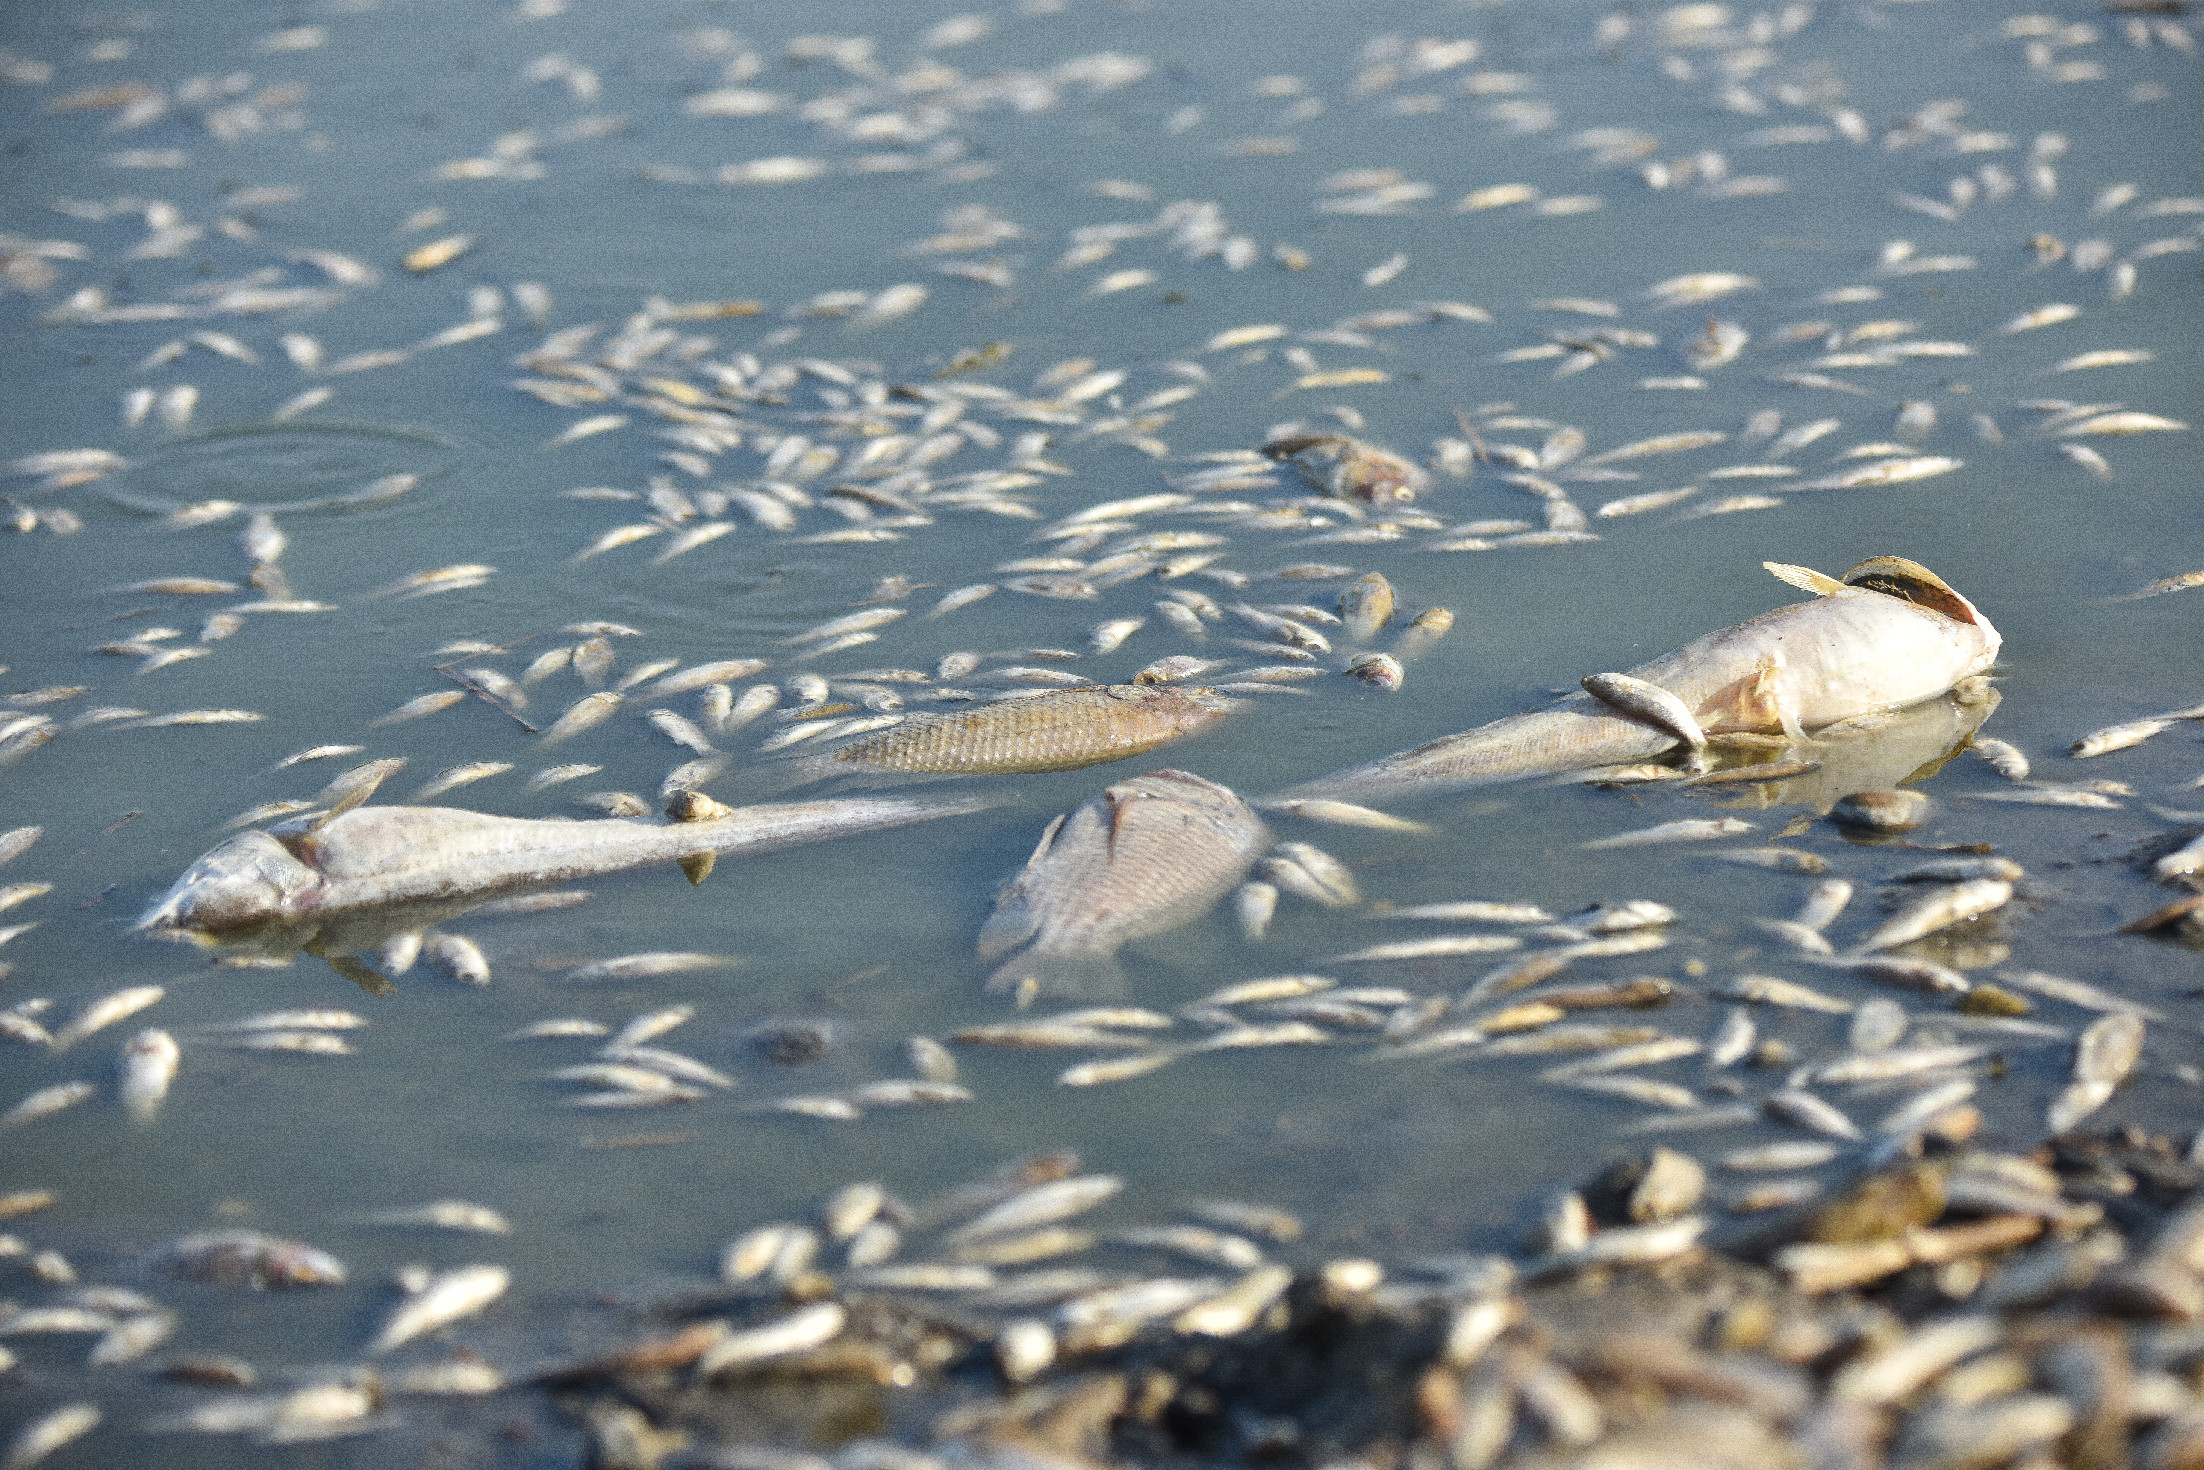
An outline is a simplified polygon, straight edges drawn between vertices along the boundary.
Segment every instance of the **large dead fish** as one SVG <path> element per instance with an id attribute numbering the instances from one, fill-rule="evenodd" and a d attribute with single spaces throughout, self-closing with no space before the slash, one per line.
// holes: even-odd
<path id="1" fill-rule="evenodd" d="M 803 781 L 848 774 L 1010 774 L 1059 771 L 1127 759 L 1206 729 L 1242 704 L 1206 688 L 1130 684 L 1068 688 L 1035 696 L 991 703 L 952 713 L 920 715 L 824 755 L 799 762 Z"/>
<path id="2" fill-rule="evenodd" d="M 1123 987 L 1114 956 L 1125 943 L 1187 924 L 1205 913 L 1242 879 L 1271 839 L 1263 821 L 1231 790 L 1183 771 L 1164 769 L 1114 784 L 1070 814 L 1053 820 L 1020 874 L 1003 890 L 979 937 L 978 956 L 990 961 L 1023 944 L 1029 947 L 996 971 L 987 984 L 990 991 L 1032 994 L 1104 994 Z"/>
<path id="3" fill-rule="evenodd" d="M 1706 737 L 1776 733 L 1804 742 L 1808 731 L 1932 699 L 1993 665 L 2002 640 L 1998 632 L 1972 604 L 1924 567 L 1902 558 L 1882 556 L 1860 563 L 1838 580 L 1801 567 L 1764 563 L 1778 578 L 1820 595 L 1695 640 L 1676 651 L 1627 672 L 1630 680 L 1676 696 Z M 1569 696 L 1544 710 L 1518 715 L 1319 779 L 1284 796 L 1402 796 L 1651 759 L 1691 744 L 1692 731 L 1659 719 L 1647 699 L 1625 707 L 1588 692 Z"/>
<path id="4" fill-rule="evenodd" d="M 364 806 L 325 820 L 305 820 L 238 834 L 204 854 L 138 922 L 138 929 L 216 934 L 268 925 L 313 922 L 350 911 L 478 898 L 500 890 L 561 882 L 643 866 L 717 855 L 756 853 L 984 809 L 986 801 L 925 802 L 871 798 L 734 808 L 711 820 L 667 823 L 616 819 L 520 819 L 440 807 Z"/>

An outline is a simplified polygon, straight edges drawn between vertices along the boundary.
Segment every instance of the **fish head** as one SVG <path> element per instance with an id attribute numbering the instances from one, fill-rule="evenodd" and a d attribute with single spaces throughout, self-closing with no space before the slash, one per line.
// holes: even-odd
<path id="1" fill-rule="evenodd" d="M 242 928 L 298 914 L 322 883 L 320 875 L 265 832 L 251 831 L 238 834 L 204 854 L 185 871 L 168 893 L 137 922 L 138 930 L 184 930 L 210 932 Z"/>
<path id="2" fill-rule="evenodd" d="M 1869 558 L 1847 571 L 1840 579 L 1845 585 L 1883 593 L 1973 630 L 1973 636 L 1982 648 L 1978 659 L 1966 672 L 1975 674 L 1991 666 L 2001 646 L 2001 634 L 1973 604 L 1926 567 L 1903 557 L 1885 555 Z"/>

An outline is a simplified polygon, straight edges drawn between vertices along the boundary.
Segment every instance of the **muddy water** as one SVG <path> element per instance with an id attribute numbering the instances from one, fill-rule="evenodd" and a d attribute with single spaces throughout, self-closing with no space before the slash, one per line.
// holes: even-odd
<path id="1" fill-rule="evenodd" d="M 56 6 L 8 22 L 6 231 L 73 243 L 0 303 L 13 339 L 0 415 L 6 458 L 75 446 L 115 450 L 128 467 L 66 489 L 10 481 L 16 506 L 77 515 L 0 543 L 7 690 L 91 686 L 51 711 L 252 709 L 256 724 L 70 731 L 0 772 L 0 829 L 41 823 L 46 836 L 1 877 L 55 886 L 13 912 L 2 1001 L 55 998 L 51 1020 L 128 983 L 167 986 L 161 1006 L 58 1057 L 8 1044 L 6 1096 L 110 1072 L 114 1046 L 144 1023 L 183 1041 L 183 1071 L 157 1123 L 134 1128 L 108 1095 L 8 1134 L 0 1185 L 59 1193 L 18 1235 L 65 1252 L 88 1280 L 131 1280 L 138 1253 L 195 1227 L 236 1222 L 310 1239 L 350 1264 L 350 1286 L 305 1298 L 158 1287 L 183 1317 L 169 1352 L 236 1352 L 271 1370 L 356 1357 L 405 1261 L 506 1263 L 515 1291 L 466 1337 L 511 1371 L 567 1345 L 568 1317 L 599 1293 L 700 1276 L 728 1237 L 860 1177 L 921 1197 L 998 1159 L 1060 1145 L 1131 1181 L 1115 1215 L 1147 1220 L 1195 1193 L 1266 1199 L 1307 1217 L 1306 1257 L 1506 1247 L 1527 1205 L 1619 1147 L 1639 1108 L 1536 1084 L 1534 1062 L 1371 1062 L 1362 1043 L 1197 1057 L 1115 1088 L 1058 1089 L 1061 1053 L 960 1052 L 973 1102 L 832 1122 L 756 1109 L 907 1073 L 902 1040 L 1005 1017 L 971 948 L 994 886 L 1110 768 L 1005 780 L 993 813 L 737 863 L 693 889 L 670 871 L 604 879 L 577 909 L 457 922 L 494 967 L 479 991 L 419 968 L 373 999 L 319 961 L 236 969 L 132 935 L 129 922 L 237 814 L 373 757 L 406 757 L 389 798 L 460 762 L 516 765 L 443 801 L 514 815 L 578 814 L 586 791 L 653 792 L 682 752 L 625 718 L 540 757 L 518 723 L 482 702 L 378 730 L 373 720 L 445 682 L 436 650 L 464 638 L 511 648 L 478 661 L 514 675 L 576 622 L 618 621 L 618 665 L 753 655 L 834 674 L 1083 641 L 1102 617 L 1150 615 L 1123 649 L 1070 667 L 1112 681 L 1187 645 L 1153 614 L 1147 578 L 1074 603 L 1002 593 L 935 622 L 915 614 L 1035 547 L 1036 527 L 1097 501 L 1147 493 L 1285 422 L 1339 426 L 1421 457 L 1468 412 L 1579 426 L 1593 449 L 1712 427 L 1732 444 L 1626 463 L 1641 479 L 1568 484 L 1579 505 L 1697 483 L 1674 509 L 1592 522 L 1595 544 L 1445 553 L 1232 528 L 1224 565 L 1255 574 L 1309 560 L 1386 572 L 1408 608 L 1450 607 L 1456 630 L 1415 657 L 1397 696 L 1332 677 L 1271 697 L 1167 759 L 1253 795 L 1498 717 L 1793 597 L 1755 565 L 1914 557 L 1970 596 L 2005 634 L 1994 733 L 2056 780 L 2119 779 L 2138 793 L 2110 812 L 1975 803 L 2005 783 L 1970 756 L 1933 775 L 1927 844 L 1993 844 L 2031 870 L 2020 902 L 1939 957 L 2050 971 L 2193 1012 L 2194 951 L 2108 932 L 2164 899 L 2128 859 L 2204 804 L 2198 725 L 2089 764 L 2062 755 L 2082 732 L 2204 699 L 2194 593 L 2113 599 L 2204 563 L 2186 433 L 2095 439 L 2111 478 L 2060 456 L 2029 402 L 2063 398 L 2192 419 L 2200 409 L 2195 224 L 2199 134 L 2195 59 L 2090 11 L 2037 26 L 1943 4 L 1831 8 L 1688 35 L 1650 20 L 1600 41 L 1595 7 L 1270 11 L 1087 6 L 999 14 L 985 38 L 924 53 L 907 7 L 577 6 L 558 16 L 400 4 L 133 15 Z M 799 544 L 846 522 L 815 508 L 791 536 L 753 524 L 658 567 L 658 538 L 570 564 L 596 536 L 649 510 L 561 491 L 752 483 L 762 462 L 745 446 L 697 477 L 664 461 L 658 420 L 546 448 L 578 419 L 508 387 L 545 328 L 620 322 L 651 299 L 762 302 L 760 315 L 675 323 L 718 356 L 849 361 L 859 376 L 928 385 L 961 352 L 1008 343 L 1002 366 L 972 375 L 1020 392 L 1065 358 L 1128 371 L 1122 401 L 1197 382 L 1149 451 L 1060 426 L 1028 520 L 948 510 L 894 542 Z M 1275 824 L 1342 857 L 1378 901 L 1659 899 L 1682 915 L 1666 950 L 1581 966 L 1586 975 L 1662 974 L 1696 990 L 1751 969 L 1868 993 L 1805 965 L 1749 922 L 1793 912 L 1802 881 L 1668 848 L 1583 853 L 1580 842 L 1709 810 L 1693 798 L 1533 786 L 1428 802 L 1426 835 Z M 245 578 L 238 520 L 168 531 L 161 509 L 216 499 L 271 506 L 335 495 L 398 472 L 420 487 L 374 507 L 282 514 L 289 584 L 333 612 L 256 614 L 206 656 L 143 674 L 93 646 L 231 605 L 113 590 L 158 575 Z M 667 1041 L 739 1077 L 733 1094 L 662 1112 L 583 1112 L 545 1071 L 583 1058 L 587 1043 L 501 1039 L 544 1016 L 623 1017 L 682 1002 L 698 1015 Z M 1290 903 L 1260 947 L 1219 917 L 1130 951 L 1133 1000 L 1168 1008 L 1237 978 L 1310 970 L 1395 928 Z M 1756 411 L 1844 426 L 1785 460 L 1810 479 L 1847 447 L 1895 438 L 1901 401 L 1936 405 L 1916 450 L 1965 467 L 1908 485 L 1783 495 L 1785 480 L 1704 478 L 1760 454 L 1733 441 Z M 81 1371 L 77 1338 L 29 1338 L 1 1392 L 7 1417 L 96 1397 L 109 1423 L 54 1463 L 111 1463 L 170 1394 L 131 1368 Z M 118 303 L 185 300 L 206 281 L 329 287 L 300 250 L 364 260 L 382 277 L 324 309 L 93 326 L 45 320 L 84 287 Z M 332 363 L 466 322 L 471 288 L 548 287 L 547 318 L 342 376 L 299 372 L 277 339 L 311 333 Z M 277 1057 L 221 1048 L 212 1029 L 255 1011 L 345 1005 L 370 1017 L 351 1058 Z M 1055 268 L 1081 226 L 1150 221 L 1172 200 L 1212 200 L 1253 263 L 1190 258 L 1153 230 L 1093 263 Z M 1300 343 L 1315 362 L 1200 350 L 1217 332 L 1255 322 L 1315 332 L 1356 314 L 1432 299 L 1477 304 L 1493 315 Z M 846 610 L 891 572 L 929 586 L 875 642 L 805 664 L 779 640 Z M 2194 1031 L 2168 1026 L 2117 1107 L 2157 1127 L 2199 1114 Z M 2021 1046 L 1981 1097 L 1994 1138 L 2030 1139 L 2066 1059 Z M 362 1223 L 371 1211 L 451 1195 L 493 1204 L 516 1223 L 507 1239 L 408 1234 Z M 1441 524 L 1540 517 L 1540 501 L 1484 464 L 1426 497 Z M 1817 369 L 1825 337 L 1877 320 L 1975 353 Z M 1838 939 L 1864 932 L 1892 853 L 1850 845 L 1822 823 L 1793 839 L 1864 888 Z M 1507 351 L 1619 324 L 1660 338 L 1569 377 Z M 709 952 L 734 963 L 638 983 L 573 982 L 573 967 L 641 949 Z M 1381 168 L 1431 189 L 1383 214 L 1324 211 L 1336 174 Z M 930 293 L 914 313 L 866 330 L 805 303 L 911 281 Z M 132 80 L 166 93 L 166 115 L 118 133 L 114 108 L 52 111 L 53 100 Z M 1714 313 L 1753 333 L 1742 356 L 1683 389 L 1681 346 Z M 1486 967 L 1476 958 L 1341 972 L 1343 982 L 1458 990 Z M 1708 305 L 1659 309 L 1647 287 L 1702 270 L 1746 273 L 1758 286 Z M 480 587 L 412 599 L 368 596 L 407 574 L 462 562 L 497 568 Z M 192 384 L 189 425 L 120 424 L 122 394 Z M 975 204 L 1019 231 L 948 257 L 919 249 Z M 1469 191 L 1515 181 L 1597 210 L 1453 209 Z M 814 1022 L 832 1042 L 816 1062 L 776 1064 L 754 1028 Z M 723 186 L 714 169 L 773 157 L 824 159 L 821 178 Z M 786 104 L 754 119 L 694 115 L 725 74 Z M 849 116 L 905 110 L 903 131 L 807 119 L 805 102 L 870 85 Z M 1382 37 L 1477 41 L 1478 57 L 1429 73 Z M 1806 1057 L 1842 1045 L 1842 1019 L 1766 1017 Z M 2036 234 L 2110 244 L 2112 265 L 2038 264 Z M 1256 580 L 1250 601 L 1328 605 L 1340 581 Z M 200 329 L 234 334 L 257 366 L 201 346 L 150 368 L 147 355 Z M 1027 423 L 998 420 L 1004 448 L 967 447 L 936 474 L 998 468 Z M 399 257 L 456 232 L 473 252 L 416 277 Z M 2077 320 L 2004 337 L 1996 328 L 2047 301 L 2079 305 Z M 809 385 L 757 419 L 819 437 Z M 270 774 L 281 757 L 324 741 L 367 746 L 358 756 Z M 1783 191 L 1725 198 L 1705 151 Z M 1693 998 L 1649 1019 L 1703 1036 L 1720 1008 Z M 1780 793 L 1741 815 L 1769 837 L 1806 810 Z M 438 178 L 506 138 L 507 178 Z M 752 729 L 715 795 L 756 795 Z M 526 774 L 557 759 L 604 769 L 530 795 Z M 936 273 L 942 258 L 1005 263 L 1003 287 Z M 1385 381 L 1296 390 L 1304 373 L 1376 366 Z M 584 689 L 566 673 L 536 687 L 538 725 Z M 1645 156 L 1601 162 L 1595 129 L 1634 129 Z M 798 36 L 877 37 L 839 65 Z M 1686 512 L 1746 492 L 1785 503 L 1695 519 Z M 1702 176 L 1651 189 L 1640 165 L 1685 160 Z M 2150 353 L 2132 365 L 2053 371 L 2078 353 Z M 885 91 L 927 54 L 960 75 Z M 333 396 L 282 424 L 271 412 L 317 383 Z M 1539 308 L 1553 297 L 1612 301 L 1614 318 Z M 1102 53 L 1149 60 L 1137 69 L 1049 69 Z M 1538 448 L 1547 429 L 1486 427 L 1485 438 Z M 1805 370 L 1858 386 L 1856 393 L 1771 380 Z M 1096 295 L 1112 271 L 1155 280 Z"/>

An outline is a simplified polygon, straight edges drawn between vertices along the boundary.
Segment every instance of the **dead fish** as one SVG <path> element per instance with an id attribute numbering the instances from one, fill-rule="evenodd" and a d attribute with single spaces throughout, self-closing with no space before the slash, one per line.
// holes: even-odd
<path id="1" fill-rule="evenodd" d="M 1690 841 L 1703 841 L 1738 835 L 1753 830 L 1752 824 L 1736 818 L 1688 819 L 1665 823 L 1581 844 L 1584 850 L 1602 850 Z"/>
<path id="2" fill-rule="evenodd" d="M 124 1045 L 118 1063 L 118 1093 L 134 1120 L 148 1123 L 157 1113 L 174 1079 L 180 1059 L 180 1050 L 172 1035 L 158 1028 L 147 1028 Z"/>
<path id="3" fill-rule="evenodd" d="M 1113 785 L 1078 810 L 1051 823 L 1023 870 L 1004 891 L 979 936 L 979 956 L 991 960 L 1031 941 L 1024 953 L 997 969 L 987 988 L 1025 993 L 1075 993 L 1121 986 L 1113 956 L 1127 942 L 1193 922 L 1240 882 L 1270 840 L 1262 820 L 1228 789 L 1184 772 L 1166 769 Z"/>
<path id="4" fill-rule="evenodd" d="M 1861 940 L 1857 948 L 1863 952 L 1901 946 L 1947 927 L 1995 910 L 2011 900 L 2014 885 L 2002 879 L 1980 878 L 1949 885 L 1911 905 Z"/>
<path id="5" fill-rule="evenodd" d="M 409 902 L 439 901 L 511 887 L 532 886 L 698 856 L 759 852 L 983 809 L 986 803 L 863 799 L 746 807 L 714 821 L 675 823 L 622 820 L 518 819 L 438 807 L 362 807 L 309 831 L 286 827 L 242 833 L 204 854 L 139 921 L 139 929 L 213 933 L 281 921 L 310 922 L 325 914 Z"/>
<path id="6" fill-rule="evenodd" d="M 551 746 L 602 724 L 617 712 L 626 697 L 617 691 L 600 691 L 585 696 L 566 709 L 544 732 L 538 745 Z"/>
<path id="7" fill-rule="evenodd" d="M 1350 803 L 1320 798 L 1294 798 L 1259 804 L 1261 810 L 1328 824 L 1410 832 L 1424 832 L 1432 830 L 1428 825 Z"/>
<path id="8" fill-rule="evenodd" d="M 890 730 L 800 763 L 806 780 L 860 772 L 995 774 L 1060 771 L 1130 758 L 1205 729 L 1241 706 L 1241 702 L 1199 687 L 1135 684 L 1078 687 L 947 713 L 912 716 Z"/>
<path id="9" fill-rule="evenodd" d="M 1429 475 L 1418 466 L 1378 446 L 1342 435 L 1299 435 L 1271 441 L 1262 447 L 1262 453 L 1275 460 L 1291 460 L 1313 486 L 1328 495 L 1385 507 L 1408 505 L 1429 486 Z M 1300 386 L 1319 386 L 1303 379 Z"/>
<path id="10" fill-rule="evenodd" d="M 394 1227 L 418 1227 L 502 1235 L 511 1233 L 513 1227 L 502 1214 L 485 1206 L 458 1200 L 439 1200 L 416 1207 L 378 1212 L 368 1217 L 369 1223 Z"/>
<path id="11" fill-rule="evenodd" d="M 87 1003 L 68 1023 L 54 1030 L 51 1049 L 57 1052 L 65 1050 L 95 1032 L 148 1008 L 163 999 L 166 993 L 162 986 L 143 985 L 128 987 Z"/>
<path id="12" fill-rule="evenodd" d="M 10 1439 L 5 1463 L 9 1470 L 28 1470 L 62 1448 L 96 1429 L 102 1421 L 102 1412 L 97 1404 L 86 1401 L 62 1405 L 26 1424 Z"/>
<path id="13" fill-rule="evenodd" d="M 390 1317 L 366 1350 L 371 1354 L 381 1354 L 485 1308 L 503 1294 L 510 1285 L 510 1273 L 498 1265 L 473 1265 L 442 1273 L 407 1298 Z"/>
<path id="14" fill-rule="evenodd" d="M 408 701 L 386 715 L 370 722 L 369 728 L 379 728 L 424 717 L 451 707 L 467 698 L 469 693 L 464 690 L 446 690 L 425 694 Z"/>
<path id="15" fill-rule="evenodd" d="M 2176 721 L 2169 717 L 2157 717 L 2111 725 L 2088 734 L 2072 742 L 2069 753 L 2076 758 L 2089 758 L 2138 745 L 2171 727 Z"/>
<path id="16" fill-rule="evenodd" d="M 1326 908 L 1350 907 L 1360 902 L 1360 892 L 1350 870 L 1333 856 L 1307 843 L 1288 842 L 1278 844 L 1260 867 L 1259 876 L 1283 892 Z"/>
<path id="17" fill-rule="evenodd" d="M 1801 740 L 1807 731 L 1870 712 L 1900 709 L 1935 697 L 1993 664 L 2002 638 L 1984 617 L 1933 573 L 1899 557 L 1877 557 L 1854 567 L 1842 580 L 1786 566 L 1776 574 L 1819 593 L 1813 601 L 1782 607 L 1738 626 L 1708 635 L 1628 674 L 1678 696 L 1708 735 L 1774 731 Z M 1673 733 L 1610 710 L 1588 693 L 1571 696 L 1546 710 L 1512 717 L 1315 781 L 1283 795 L 1403 794 L 1547 775 L 1649 759 L 1673 745 Z"/>
<path id="18" fill-rule="evenodd" d="M 1705 734 L 1688 705 L 1678 696 L 1659 686 L 1626 674 L 1603 673 L 1586 676 L 1580 683 L 1587 692 L 1619 712 L 1666 730 L 1675 735 L 1688 752 L 1697 753 L 1706 745 Z"/>
<path id="19" fill-rule="evenodd" d="M 1372 571 L 1358 578 L 1341 592 L 1339 600 L 1340 615 L 1353 642 L 1366 644 L 1391 617 L 1395 603 L 1393 589 L 1383 574 Z"/>
<path id="20" fill-rule="evenodd" d="M 346 1269 L 338 1259 L 305 1243 L 249 1230 L 219 1230 L 194 1233 L 177 1240 L 152 1255 L 153 1266 L 166 1274 L 222 1286 L 261 1289 L 342 1285 L 347 1279 Z"/>

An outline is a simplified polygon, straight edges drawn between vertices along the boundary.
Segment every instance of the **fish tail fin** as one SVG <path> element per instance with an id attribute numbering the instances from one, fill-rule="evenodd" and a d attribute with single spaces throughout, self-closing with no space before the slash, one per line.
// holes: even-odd
<path id="1" fill-rule="evenodd" d="M 1075 998 L 1085 1000 L 1122 999 L 1129 991 L 1126 975 L 1114 956 L 1059 954 L 1030 950 L 1001 965 L 987 981 L 988 993 L 1012 996 L 1022 1008 L 1037 998 Z"/>

